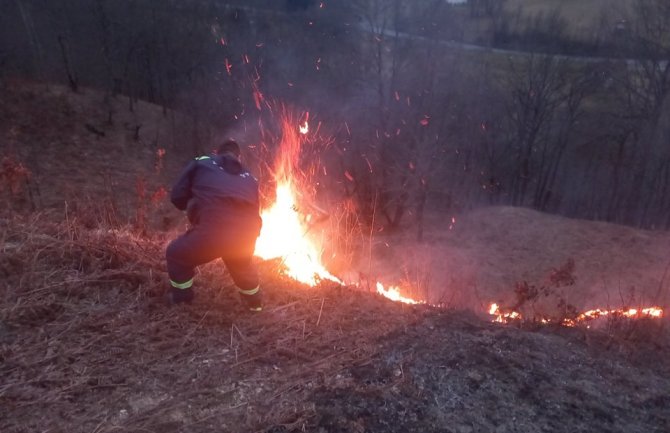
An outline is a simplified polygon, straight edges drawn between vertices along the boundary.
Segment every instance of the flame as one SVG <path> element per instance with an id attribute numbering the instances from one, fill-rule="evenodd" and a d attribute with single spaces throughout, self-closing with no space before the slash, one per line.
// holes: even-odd
<path id="1" fill-rule="evenodd" d="M 274 168 L 274 176 L 276 183 L 275 200 L 273 204 L 262 211 L 263 226 L 256 244 L 255 255 L 265 260 L 281 258 L 287 275 L 296 280 L 313 287 L 326 279 L 343 285 L 344 282 L 329 272 L 320 261 L 322 245 L 315 240 L 311 228 L 309 215 L 300 215 L 300 208 L 309 208 L 309 202 L 303 203 L 306 194 L 301 192 L 299 180 L 305 178 L 297 169 L 301 149 L 309 129 L 307 112 L 304 122 L 296 127 L 290 116 L 284 115 L 282 119 L 282 136 Z M 660 307 L 649 307 L 638 309 L 633 308 L 619 309 L 595 309 L 586 311 L 570 319 L 562 319 L 560 324 L 569 326 L 607 316 L 634 318 L 646 317 L 653 318 L 662 318 L 664 313 Z M 401 295 L 400 287 L 394 286 L 385 287 L 381 282 L 376 282 L 376 289 L 378 293 L 394 301 L 410 304 L 424 304 L 426 303 Z M 524 320 L 522 313 L 515 311 L 502 311 L 498 304 L 492 303 L 488 311 L 494 322 L 505 323 Z M 534 320 L 544 324 L 557 323 L 556 319 L 535 317 Z M 456 219 L 451 218 L 452 226 Z"/>
<path id="2" fill-rule="evenodd" d="M 492 303 L 489 309 L 489 315 L 494 316 L 493 321 L 500 323 L 508 323 L 512 321 L 520 319 L 521 317 L 520 313 L 514 311 L 507 313 L 502 313 L 499 306 L 495 303 Z"/>
<path id="3" fill-rule="evenodd" d="M 308 285 L 313 286 L 323 279 L 341 283 L 339 279 L 330 273 L 326 269 L 320 262 L 320 254 L 319 249 L 307 236 L 308 228 L 305 228 L 297 211 L 296 198 L 293 183 L 289 180 L 277 184 L 275 203 L 269 208 L 262 212 L 263 226 L 256 247 L 255 254 L 264 259 L 282 258 L 288 276 Z"/>
<path id="4" fill-rule="evenodd" d="M 594 309 L 583 312 L 578 315 L 573 319 L 563 319 L 560 324 L 567 326 L 576 326 L 577 324 L 608 316 L 621 317 L 636 319 L 644 317 L 658 319 L 663 317 L 664 313 L 663 309 L 655 306 L 640 309 L 632 308 L 610 309 Z M 489 315 L 493 316 L 492 321 L 500 323 L 509 323 L 518 320 L 523 320 L 522 315 L 517 311 L 502 312 L 498 304 L 492 303 L 489 309 Z M 555 323 L 556 320 L 553 321 L 549 318 L 540 318 L 539 321 L 544 324 Z"/>
<path id="5" fill-rule="evenodd" d="M 322 248 L 310 235 L 309 215 L 300 216 L 299 211 L 303 195 L 300 190 L 299 179 L 303 178 L 297 170 L 300 153 L 304 139 L 309 130 L 309 112 L 306 112 L 303 122 L 296 128 L 291 116 L 285 113 L 282 117 L 282 135 L 276 160 L 274 176 L 276 183 L 275 199 L 274 203 L 262 211 L 263 226 L 256 244 L 255 255 L 265 260 L 281 258 L 288 276 L 311 287 L 326 279 L 343 285 L 344 282 L 329 272 L 320 260 Z M 664 314 L 664 310 L 656 306 L 638 309 L 633 308 L 621 309 L 594 309 L 583 312 L 573 319 L 562 319 L 560 325 L 569 326 L 607 316 L 634 318 L 661 318 Z M 376 282 L 377 293 L 394 301 L 409 304 L 426 304 L 420 301 L 401 295 L 399 286 L 386 287 L 380 282 Z M 494 322 L 505 323 L 524 320 L 523 316 L 517 311 L 502 311 L 498 304 L 491 303 L 488 312 Z M 558 323 L 547 317 L 536 318 L 533 319 L 543 324 Z M 262 96 L 259 91 L 255 102 L 259 109 Z M 450 230 L 457 221 L 452 216 Z M 353 180 L 349 172 L 344 173 L 347 178 Z"/>
<path id="6" fill-rule="evenodd" d="M 263 259 L 281 258 L 287 275 L 296 280 L 311 286 L 317 285 L 321 280 L 329 280 L 342 284 L 341 280 L 330 273 L 320 261 L 322 248 L 309 235 L 310 228 L 298 212 L 300 198 L 297 173 L 294 172 L 302 145 L 303 125 L 296 129 L 289 116 L 284 114 L 282 121 L 282 135 L 275 167 L 276 192 L 274 203 L 262 211 L 263 226 L 256 244 L 255 255 Z M 305 121 L 305 132 L 307 127 L 307 121 Z"/>
<path id="7" fill-rule="evenodd" d="M 261 212 L 263 226 L 256 244 L 255 255 L 265 260 L 281 258 L 285 269 L 285 274 L 294 279 L 310 286 L 314 286 L 326 279 L 343 285 L 345 283 L 327 270 L 320 260 L 322 247 L 311 233 L 308 216 L 300 215 L 299 209 L 309 207 L 309 203 L 301 203 L 305 194 L 301 192 L 300 186 L 301 173 L 296 171 L 301 149 L 309 129 L 308 120 L 310 113 L 306 113 L 304 122 L 296 128 L 291 116 L 285 113 L 282 117 L 282 135 L 277 158 L 274 165 L 274 177 L 276 182 L 275 201 Z M 394 301 L 410 304 L 418 304 L 422 302 L 401 295 L 399 287 L 393 286 L 386 289 L 382 283 L 376 282 L 376 288 L 378 293 Z"/>
<path id="8" fill-rule="evenodd" d="M 424 303 L 407 297 L 402 296 L 400 293 L 400 289 L 396 286 L 391 286 L 386 289 L 381 282 L 377 282 L 376 285 L 377 293 L 378 293 L 394 301 L 399 302 L 410 304 L 417 304 Z"/>
<path id="9" fill-rule="evenodd" d="M 322 245 L 315 240 L 311 228 L 309 215 L 301 215 L 299 209 L 311 207 L 309 202 L 304 202 L 305 195 L 301 190 L 300 180 L 304 178 L 304 174 L 298 171 L 298 163 L 301 149 L 309 129 L 307 112 L 304 122 L 295 127 L 296 123 L 289 114 L 282 116 L 282 135 L 274 167 L 274 176 L 276 184 L 275 199 L 274 203 L 262 211 L 263 226 L 256 244 L 255 255 L 265 260 L 281 258 L 287 275 L 296 280 L 313 287 L 325 279 L 344 285 L 342 280 L 330 273 L 320 261 Z M 570 326 L 602 317 L 612 315 L 619 317 L 638 318 L 642 317 L 659 318 L 665 313 L 658 306 L 638 309 L 633 308 L 621 309 L 594 309 L 581 313 L 573 319 L 563 319 L 560 324 Z M 425 304 L 425 301 L 418 301 L 402 295 L 398 286 L 385 287 L 381 282 L 376 282 L 376 289 L 378 293 L 394 301 L 410 304 Z M 524 320 L 522 314 L 516 311 L 502 311 L 498 304 L 492 303 L 488 311 L 494 322 L 505 323 Z M 543 324 L 557 323 L 556 319 L 546 318 L 533 318 Z M 351 179 L 346 171 L 344 175 Z M 452 227 L 456 221 L 452 218 Z"/>

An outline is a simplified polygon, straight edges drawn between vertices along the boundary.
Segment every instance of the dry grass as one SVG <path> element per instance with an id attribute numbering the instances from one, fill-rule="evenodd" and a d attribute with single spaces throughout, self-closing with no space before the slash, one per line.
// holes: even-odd
<path id="1" fill-rule="evenodd" d="M 50 425 L 72 431 L 138 431 L 149 428 L 169 432 L 178 425 L 217 425 L 224 431 L 253 431 L 264 425 L 300 425 L 315 413 L 299 397 L 328 376 L 334 375 L 345 366 L 365 361 L 376 351 L 374 340 L 416 319 L 418 312 L 349 289 L 326 286 L 308 290 L 278 276 L 275 263 L 262 263 L 267 311 L 257 316 L 244 315 L 221 264 L 206 265 L 198 276 L 198 300 L 192 308 L 171 308 L 163 305 L 161 298 L 166 279 L 162 257 L 166 237 L 142 238 L 125 229 L 86 229 L 75 220 L 51 223 L 40 213 L 26 219 L 2 219 L 1 244 L 0 340 L 1 377 L 0 400 L 12 415 L 0 422 L 3 431 L 41 430 Z"/>
<path id="2" fill-rule="evenodd" d="M 152 195 L 162 187 L 167 187 L 191 155 L 192 148 L 182 144 L 190 141 L 187 137 L 189 123 L 183 116 L 170 112 L 165 112 L 158 106 L 144 102 L 136 103 L 132 112 L 127 109 L 127 100 L 120 96 L 106 104 L 103 92 L 85 89 L 76 94 L 61 86 L 13 80 L 3 91 L 3 102 L 0 106 L 0 158 L 9 157 L 25 166 L 31 175 L 24 201 L 39 209 L 62 209 L 66 201 L 72 206 L 84 206 L 86 202 L 107 201 L 114 204 L 117 216 L 123 221 L 133 218 L 138 206 L 136 189 L 138 182 L 144 182 L 147 195 Z M 107 110 L 110 105 L 114 114 L 112 124 L 107 122 Z M 165 202 L 160 205 L 163 214 L 169 215 L 169 204 Z M 95 134 L 92 129 L 105 135 Z"/>
<path id="3" fill-rule="evenodd" d="M 433 303 L 448 299 L 457 307 L 485 311 L 491 302 L 513 303 L 513 290 L 519 280 L 540 285 L 551 270 L 572 258 L 575 263 L 574 284 L 560 288 L 557 294 L 580 310 L 609 307 L 618 308 L 627 305 L 670 305 L 670 278 L 666 251 L 670 248 L 670 236 L 667 232 L 641 230 L 609 223 L 571 219 L 523 208 L 507 207 L 489 207 L 454 215 L 457 221 L 450 231 L 448 227 L 451 215 L 426 214 L 426 241 L 416 243 L 416 233 L 412 230 L 390 235 L 376 234 L 373 247 L 372 274 L 390 285 L 405 280 L 426 283 L 426 298 Z M 366 261 L 353 268 L 365 273 L 368 267 Z"/>
<path id="4" fill-rule="evenodd" d="M 118 208 L 127 201 L 131 215 L 142 209 L 157 218 L 168 212 L 150 205 L 152 192 L 140 196 L 133 170 L 117 177 L 123 188 L 90 177 L 100 165 L 78 166 L 79 181 L 90 180 L 59 212 L 0 212 L 0 432 L 50 431 L 89 432 L 210 432 L 367 431 L 372 432 L 443 431 L 446 424 L 459 431 L 665 431 L 670 425 L 667 407 L 670 384 L 665 363 L 670 346 L 663 338 L 667 323 L 612 324 L 607 332 L 543 328 L 533 333 L 486 323 L 469 314 L 393 303 L 370 293 L 325 283 L 315 288 L 307 288 L 281 276 L 277 262 L 260 262 L 266 308 L 261 315 L 250 315 L 241 308 L 229 277 L 218 262 L 200 268 L 197 277 L 197 298 L 193 306 L 170 308 L 161 301 L 166 279 L 163 250 L 176 231 L 155 231 L 119 214 Z M 520 272 L 545 272 L 544 263 L 559 263 L 556 254 L 573 254 L 574 247 L 590 258 L 592 244 L 607 239 L 625 250 L 645 253 L 628 259 L 633 270 L 663 249 L 650 233 L 562 219 L 519 209 L 493 208 L 460 220 L 450 233 L 434 222 L 426 244 L 418 245 L 401 238 L 395 251 L 377 236 L 367 245 L 372 252 L 385 251 L 386 264 L 362 265 L 387 277 L 425 285 L 451 281 L 454 286 L 437 286 L 449 293 L 460 286 L 466 294 L 470 283 L 498 283 L 501 290 L 510 290 L 502 271 L 518 279 Z M 60 122 L 78 123 L 82 118 L 70 112 L 33 132 L 36 146 L 51 137 L 55 142 L 53 152 L 69 149 L 50 167 L 54 192 L 73 179 L 58 172 L 73 162 L 87 140 L 70 145 Z M 335 242 L 345 252 L 362 236 L 351 211 L 344 209 L 330 222 L 345 231 Z M 19 105 L 0 109 L 0 128 L 23 118 Z M 28 122 L 18 133 L 1 130 L 18 145 L 32 141 Z M 150 152 L 135 169 L 153 169 L 154 157 Z M 587 264 L 602 267 L 606 249 L 596 244 L 603 254 Z M 39 110 L 39 96 L 33 93 L 27 110 Z M 93 201 L 84 200 L 88 186 L 98 193 Z M 350 252 L 344 263 L 357 262 Z M 74 138 L 82 131 L 73 125 Z"/>
<path id="5" fill-rule="evenodd" d="M 565 431 L 604 425 L 613 432 L 637 427 L 651 431 L 669 421 L 661 408 L 669 387 L 659 363 L 648 363 L 653 356 L 664 357 L 670 347 L 665 340 L 649 338 L 651 324 L 641 324 L 624 334 L 570 333 L 559 330 L 529 333 L 485 323 L 468 314 L 449 313 L 425 307 L 407 307 L 355 289 L 328 285 L 308 289 L 282 277 L 275 262 L 260 263 L 266 306 L 264 313 L 252 316 L 240 307 L 230 280 L 220 263 L 203 266 L 197 276 L 197 301 L 190 307 L 167 307 L 161 300 L 166 278 L 162 256 L 170 232 L 143 238 L 128 228 L 85 228 L 75 214 L 60 222 L 52 215 L 36 214 L 0 219 L 0 360 L 0 405 L 7 411 L 0 415 L 2 432 L 43 431 L 103 432 L 132 431 L 170 432 L 313 431 L 338 429 L 376 432 L 437 431 L 444 422 L 471 425 L 487 430 L 507 421 L 496 420 L 494 407 L 485 402 L 491 398 L 502 398 L 524 432 L 552 419 L 527 418 L 525 412 L 552 404 L 566 417 Z M 558 386 L 528 394 L 530 368 Z M 619 410 L 623 397 L 634 387 L 645 390 L 637 396 L 646 409 Z M 477 411 L 443 411 L 455 397 Z M 574 394 L 571 387 L 580 383 L 597 393 L 616 387 L 612 394 Z M 619 424 L 598 418 L 609 407 Z M 624 370 L 632 375 L 627 382 L 615 383 Z M 403 409 L 385 413 L 389 405 Z"/>
<path id="6" fill-rule="evenodd" d="M 625 18 L 627 11 L 634 5 L 634 0 L 563 0 L 559 1 L 553 0 L 507 0 L 507 10 L 510 12 L 515 12 L 520 8 L 525 15 L 532 16 L 540 13 L 549 14 L 558 9 L 561 16 L 565 18 L 571 33 L 581 34 L 590 32 L 603 16 L 607 16 L 615 20 Z"/>

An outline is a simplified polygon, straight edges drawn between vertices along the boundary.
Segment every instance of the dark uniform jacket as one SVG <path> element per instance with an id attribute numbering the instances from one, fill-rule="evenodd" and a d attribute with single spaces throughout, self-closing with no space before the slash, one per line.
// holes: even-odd
<path id="1" fill-rule="evenodd" d="M 259 214 L 259 201 L 258 182 L 241 163 L 238 159 L 228 154 L 198 157 L 188 164 L 173 187 L 171 193 L 171 201 L 179 210 L 186 210 L 189 220 L 194 226 L 205 225 L 211 228 L 217 228 L 223 230 L 229 228 L 255 231 L 257 236 L 260 231 L 261 221 Z"/>

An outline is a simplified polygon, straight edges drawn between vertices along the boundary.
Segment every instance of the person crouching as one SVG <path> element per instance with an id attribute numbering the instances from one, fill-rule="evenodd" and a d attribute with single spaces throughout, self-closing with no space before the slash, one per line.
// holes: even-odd
<path id="1" fill-rule="evenodd" d="M 194 297 L 194 282 L 195 268 L 218 258 L 222 259 L 239 291 L 244 305 L 251 311 L 257 312 L 262 310 L 258 273 L 253 261 L 254 248 L 262 225 L 260 214 L 258 182 L 242 164 L 240 147 L 235 140 L 227 140 L 219 145 L 215 154 L 196 158 L 188 163 L 171 190 L 171 201 L 179 210 L 186 211 L 191 227 L 183 234 L 171 242 L 166 249 L 167 266 L 170 283 L 166 297 L 170 304 L 191 303 Z"/>

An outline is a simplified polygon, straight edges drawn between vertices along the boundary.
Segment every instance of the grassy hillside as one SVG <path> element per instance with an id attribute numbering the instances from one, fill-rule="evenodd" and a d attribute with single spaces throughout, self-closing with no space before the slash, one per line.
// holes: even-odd
<path id="1" fill-rule="evenodd" d="M 63 432 L 444 432 L 631 431 L 661 432 L 670 430 L 669 319 L 629 321 L 613 318 L 597 329 L 551 327 L 528 323 L 518 327 L 492 324 L 482 312 L 398 304 L 362 289 L 326 283 L 310 289 L 280 275 L 278 262 L 259 262 L 266 307 L 260 315 L 244 312 L 229 276 L 218 262 L 201 267 L 197 275 L 197 298 L 192 306 L 169 307 L 161 300 L 167 278 L 163 256 L 166 243 L 181 231 L 177 224 L 138 226 L 135 211 L 152 200 L 136 191 L 138 175 L 153 179 L 148 191 L 168 183 L 182 162 L 170 133 L 164 133 L 161 109 L 142 103 L 136 112 L 123 114 L 120 106 L 115 123 L 106 124 L 98 93 L 70 94 L 56 88 L 30 85 L 9 91 L 10 98 L 0 105 L 1 156 L 18 160 L 35 176 L 27 187 L 40 191 L 39 209 L 31 210 L 27 191 L 2 189 L 4 207 L 0 215 L 0 432 L 50 431 Z M 600 224 L 591 225 L 511 208 L 492 208 L 458 219 L 455 231 L 446 232 L 442 219 L 433 223 L 424 254 L 431 254 L 435 266 L 457 276 L 468 273 L 453 258 L 480 260 L 470 269 L 488 273 L 489 282 L 509 277 L 524 266 L 530 270 L 544 265 L 541 253 L 573 248 L 588 261 L 604 238 L 601 257 L 612 257 L 614 267 L 653 259 L 649 233 Z M 131 225 L 100 214 L 100 203 L 127 203 Z M 403 236 L 384 238 L 385 243 L 397 241 L 395 255 L 419 257 L 420 245 L 408 246 Z M 163 217 L 178 218 L 180 214 L 161 201 L 147 210 L 158 222 Z M 165 143 L 165 165 L 156 170 L 155 149 Z M 143 124 L 138 140 L 130 125 Z M 462 248 L 444 257 L 444 246 Z M 106 186 L 104 172 L 115 181 Z"/>
<path id="2" fill-rule="evenodd" d="M 456 305 L 485 310 L 487 302 L 511 300 L 516 282 L 524 281 L 537 285 L 544 284 L 547 275 L 570 259 L 575 263 L 575 283 L 561 289 L 560 294 L 564 299 L 581 309 L 628 304 L 670 304 L 670 292 L 667 271 L 669 263 L 665 253 L 670 247 L 670 233 L 645 231 L 609 223 L 577 220 L 516 207 L 489 207 L 458 215 L 450 230 L 444 222 L 444 216 L 430 215 L 425 242 L 417 244 L 414 230 L 392 238 L 377 237 L 374 247 L 371 268 L 374 275 L 387 281 L 404 281 L 406 286 L 417 288 L 417 296 L 435 302 L 446 301 Z M 550 298 L 535 306 L 551 311 L 556 305 L 556 299 Z M 367 262 L 360 265 L 361 272 L 368 269 Z"/>
<path id="3" fill-rule="evenodd" d="M 604 15 L 611 19 L 616 20 L 624 18 L 627 10 L 631 8 L 635 0 L 562 0 L 558 1 L 554 0 L 508 0 L 506 4 L 508 12 L 514 12 L 521 9 L 524 14 L 530 16 L 540 13 L 548 14 L 555 10 L 559 11 L 561 16 L 565 18 L 571 31 L 577 34 L 588 32 Z"/>
<path id="4" fill-rule="evenodd" d="M 136 222 L 138 212 L 145 206 L 154 216 L 161 214 L 171 220 L 178 217 L 162 198 L 161 188 L 168 188 L 176 174 L 197 149 L 190 132 L 188 119 L 149 103 L 133 101 L 131 109 L 128 99 L 121 96 L 106 99 L 103 93 L 87 89 L 74 93 L 62 86 L 19 81 L 11 81 L 3 89 L 3 101 L 0 107 L 0 158 L 23 165 L 29 173 L 20 183 L 15 194 L 3 187 L 0 197 L 13 207 L 20 210 L 35 209 L 73 212 L 83 218 L 119 223 Z"/>
<path id="5" fill-rule="evenodd" d="M 670 428 L 670 372 L 666 361 L 670 348 L 664 322 L 611 323 L 609 332 L 578 329 L 542 328 L 532 331 L 488 323 L 469 313 L 397 304 L 370 293 L 329 285 L 309 289 L 278 276 L 274 262 L 261 264 L 266 310 L 257 316 L 243 311 L 228 277 L 217 263 L 203 268 L 198 276 L 198 298 L 190 307 L 168 307 L 160 301 L 166 275 L 161 258 L 166 236 L 138 237 L 124 230 L 87 229 L 71 222 L 47 223 L 37 213 L 29 218 L 0 219 L 0 296 L 0 427 L 3 432 L 43 431 L 94 432 L 136 431 L 175 432 L 443 432 L 630 431 L 662 432 Z"/>

